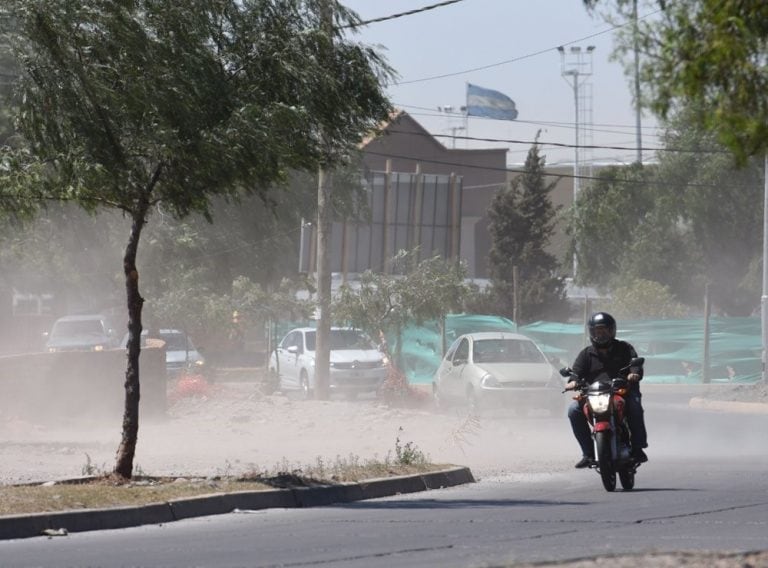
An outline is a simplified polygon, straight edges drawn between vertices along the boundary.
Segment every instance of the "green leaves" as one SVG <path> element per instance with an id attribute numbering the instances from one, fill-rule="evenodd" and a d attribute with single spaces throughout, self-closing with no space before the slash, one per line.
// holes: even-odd
<path id="1" fill-rule="evenodd" d="M 347 41 L 336 32 L 333 41 L 319 29 L 315 3 L 295 0 L 238 2 L 214 0 L 169 2 L 151 0 L 123 4 L 105 0 L 11 0 L 8 9 L 19 25 L 15 43 L 24 72 L 20 88 L 24 95 L 19 124 L 39 159 L 57 164 L 51 172 L 79 198 L 116 204 L 125 211 L 135 211 L 140 201 L 164 202 L 179 218 L 195 210 L 207 215 L 211 195 L 249 191 L 263 194 L 268 184 L 285 181 L 288 169 L 314 170 L 320 162 L 332 163 L 344 158 L 368 130 L 387 116 L 390 106 L 381 88 L 390 71 L 375 52 Z M 67 166 L 67 161 L 100 164 L 100 173 Z M 79 176 L 83 183 L 66 183 L 66 177 Z M 343 12 L 337 16 L 342 22 L 351 17 Z"/>
<path id="2" fill-rule="evenodd" d="M 578 244 L 579 281 L 606 289 L 624 286 L 632 280 L 652 281 L 666 287 L 677 301 L 693 306 L 701 306 L 705 283 L 709 283 L 714 304 L 723 314 L 746 315 L 751 313 L 760 295 L 754 295 L 754 277 L 750 277 L 751 267 L 760 256 L 762 232 L 762 160 L 749 160 L 745 167 L 737 167 L 731 155 L 715 139 L 713 134 L 701 129 L 691 117 L 698 109 L 682 108 L 667 122 L 663 143 L 675 152 L 659 152 L 657 165 L 604 169 L 598 175 L 599 179 L 583 189 L 571 220 L 571 229 Z"/>
<path id="3" fill-rule="evenodd" d="M 682 106 L 698 109 L 694 117 L 698 125 L 716 133 L 719 139 L 736 157 L 739 164 L 745 164 L 748 156 L 763 155 L 768 149 L 768 102 L 764 96 L 768 83 L 768 68 L 765 63 L 768 52 L 768 5 L 763 1 L 679 0 L 675 2 L 660 2 L 661 15 L 638 22 L 638 44 L 642 51 L 643 60 L 641 73 L 649 107 L 665 118 Z M 624 34 L 620 51 L 626 53 L 635 40 L 634 34 Z M 627 14 L 628 0 L 616 0 L 615 4 Z M 584 2 L 592 6 L 594 1 Z"/>
<path id="4" fill-rule="evenodd" d="M 401 276 L 391 275 L 367 271 L 361 275 L 359 288 L 342 287 L 332 309 L 337 321 L 361 328 L 374 337 L 378 337 L 380 332 L 395 334 L 409 323 L 419 324 L 429 320 L 441 321 L 447 313 L 460 309 L 469 290 L 464 281 L 466 270 L 462 265 L 436 257 L 419 262 L 414 269 Z M 406 267 L 411 265 L 414 253 L 402 251 L 393 260 L 394 267 Z"/>
<path id="5" fill-rule="evenodd" d="M 521 311 L 517 318 L 527 321 L 548 317 L 556 319 L 567 315 L 563 281 L 557 274 L 559 267 L 557 259 L 545 250 L 553 233 L 556 211 L 548 195 L 556 182 L 547 182 L 544 176 L 545 159 L 539 155 L 539 147 L 535 144 L 528 153 L 524 173 L 514 179 L 510 187 L 498 192 L 489 209 L 489 227 L 492 243 L 489 259 L 491 271 L 492 296 L 496 298 L 497 312 L 509 318 L 513 318 L 513 271 L 516 266 L 519 271 L 518 295 Z"/>

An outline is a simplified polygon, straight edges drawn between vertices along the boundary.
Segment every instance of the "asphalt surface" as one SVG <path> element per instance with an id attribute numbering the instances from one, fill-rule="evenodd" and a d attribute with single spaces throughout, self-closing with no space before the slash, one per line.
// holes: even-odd
<path id="1" fill-rule="evenodd" d="M 273 508 L 292 508 L 311 507 L 350 502 L 449 487 L 476 481 L 468 467 L 458 467 L 431 473 L 366 480 L 358 483 L 344 483 L 332 485 L 230 493 L 219 493 L 139 506 L 99 509 L 90 509 L 0 517 L 0 540 L 25 538 L 44 535 L 56 536 L 74 532 L 124 528 L 150 524 L 161 524 L 196 517 L 230 513 L 236 510 L 259 510 Z"/>
<path id="2" fill-rule="evenodd" d="M 0 517 L 0 540 L 26 538 L 44 535 L 63 535 L 72 532 L 125 528 L 149 524 L 162 524 L 189 518 L 230 513 L 236 510 L 259 510 L 271 508 L 311 507 L 356 501 L 454 486 L 476 481 L 469 468 L 459 466 L 455 468 L 424 474 L 366 480 L 362 482 L 309 487 L 230 493 L 219 493 L 139 506 L 99 509 L 91 509 L 7 516 Z M 717 412 L 768 414 L 768 404 L 761 403 L 692 398 L 688 405 L 693 408 Z"/>

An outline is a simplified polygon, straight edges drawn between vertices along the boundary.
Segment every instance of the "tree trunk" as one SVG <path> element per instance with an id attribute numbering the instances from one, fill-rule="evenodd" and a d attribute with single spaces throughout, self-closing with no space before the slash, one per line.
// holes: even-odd
<path id="1" fill-rule="evenodd" d="M 133 471 L 133 463 L 138 436 L 139 418 L 140 386 L 139 363 L 142 326 L 142 317 L 143 299 L 140 294 L 138 284 L 139 277 L 136 262 L 137 251 L 141 233 L 146 220 L 147 205 L 143 205 L 134 215 L 129 240 L 124 253 L 124 268 L 128 314 L 128 320 L 127 367 L 125 377 L 125 399 L 121 441 L 117 453 L 114 474 L 125 479 L 131 479 Z"/>

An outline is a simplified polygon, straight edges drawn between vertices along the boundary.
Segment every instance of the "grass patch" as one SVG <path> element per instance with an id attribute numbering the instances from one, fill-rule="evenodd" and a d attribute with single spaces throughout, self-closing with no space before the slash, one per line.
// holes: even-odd
<path id="1" fill-rule="evenodd" d="M 49 483 L 0 486 L 0 515 L 12 515 L 86 509 L 96 509 L 143 505 L 215 493 L 270 490 L 276 488 L 306 487 L 377 478 L 424 473 L 446 469 L 449 465 L 432 463 L 411 441 L 403 445 L 398 437 L 394 457 L 390 451 L 384 459 L 362 460 L 357 456 L 337 457 L 332 462 L 317 458 L 314 464 L 304 465 L 292 464 L 286 461 L 264 470 L 253 470 L 241 475 L 222 475 L 208 478 L 192 477 L 154 477 L 145 475 L 143 471 L 136 471 L 133 480 L 122 480 L 92 465 L 89 455 L 82 471 L 87 477 L 74 480 Z M 227 463 L 225 471 L 232 469 Z"/>

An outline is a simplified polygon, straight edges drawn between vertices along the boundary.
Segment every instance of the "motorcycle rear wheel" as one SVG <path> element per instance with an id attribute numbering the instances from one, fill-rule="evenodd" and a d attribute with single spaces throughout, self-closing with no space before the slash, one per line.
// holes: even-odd
<path id="1" fill-rule="evenodd" d="M 635 480 L 635 472 L 631 469 L 623 469 L 618 472 L 620 482 L 622 487 L 625 491 L 629 491 L 634 488 Z"/>
<path id="2" fill-rule="evenodd" d="M 616 485 L 616 471 L 612 460 L 611 439 L 611 433 L 602 431 L 595 434 L 595 438 L 598 466 L 602 482 L 605 490 L 611 492 L 615 491 Z"/>

